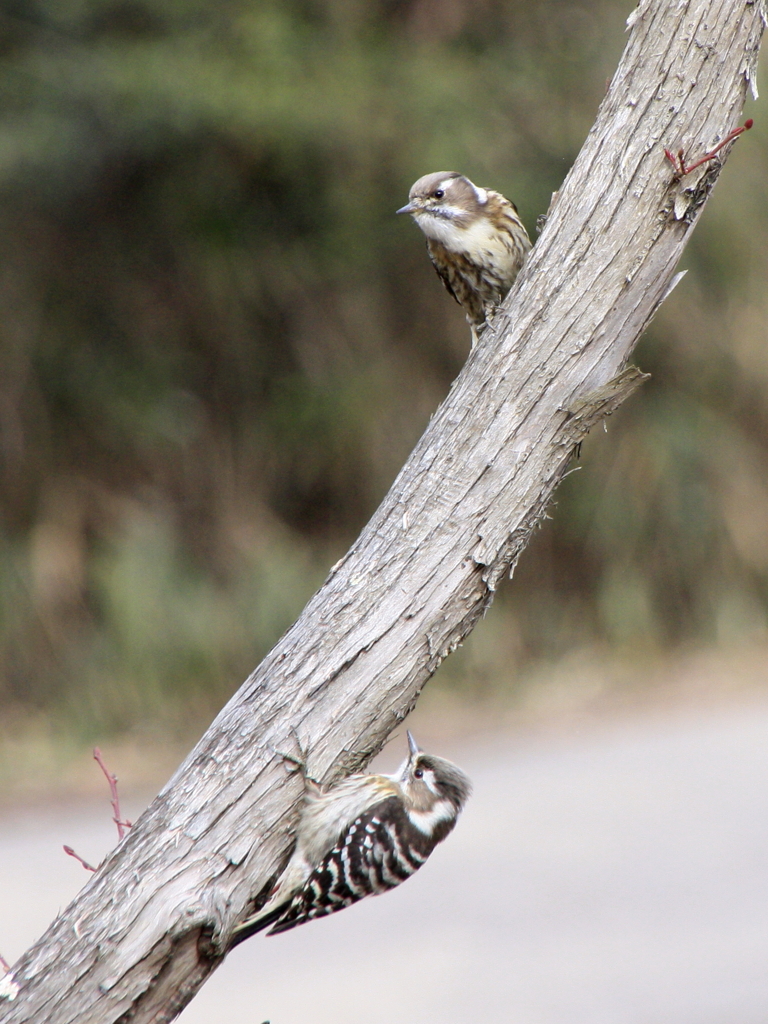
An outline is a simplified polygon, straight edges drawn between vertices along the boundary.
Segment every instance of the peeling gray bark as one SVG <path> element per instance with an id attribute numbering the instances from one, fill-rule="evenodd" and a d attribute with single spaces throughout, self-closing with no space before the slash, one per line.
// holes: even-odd
<path id="1" fill-rule="evenodd" d="M 547 223 L 514 289 L 464 368 L 375 515 L 297 621 L 240 689 L 154 802 L 72 903 L 0 983 L 0 1021 L 93 1024 L 169 1021 L 184 1007 L 224 955 L 231 930 L 287 859 L 302 786 L 271 750 L 295 750 L 294 726 L 309 750 L 309 772 L 327 782 L 364 765 L 411 710 L 425 682 L 485 612 L 502 577 L 511 570 L 552 496 L 578 441 L 637 386 L 643 375 L 624 370 L 635 343 L 672 286 L 675 267 L 720 170 L 717 162 L 677 182 L 662 149 L 684 147 L 689 160 L 700 157 L 738 123 L 748 85 L 753 83 L 765 16 L 762 3 L 739 0 L 644 0 L 629 18 L 629 42 L 587 141 L 553 204 Z"/>

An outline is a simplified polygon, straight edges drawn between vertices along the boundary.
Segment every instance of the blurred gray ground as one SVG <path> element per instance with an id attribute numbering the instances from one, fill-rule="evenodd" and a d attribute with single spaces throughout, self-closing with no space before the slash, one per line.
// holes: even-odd
<path id="1" fill-rule="evenodd" d="M 438 752 L 453 757 L 472 774 L 476 791 L 456 831 L 414 878 L 392 893 L 276 938 L 257 936 L 235 951 L 181 1017 L 183 1024 L 343 1024 L 467 1024 L 482 1021 L 539 1024 L 752 1024 L 768 1021 L 768 697 L 752 693 L 712 706 L 626 712 L 563 730 L 494 734 L 466 747 L 443 741 Z M 0 821 L 0 951 L 12 962 L 84 883 L 83 870 L 61 852 L 61 843 L 73 844 L 84 856 L 97 858 L 111 841 L 108 806 L 104 799 L 96 804 L 9 812 Z M 389 764 L 398 759 L 397 740 L 384 754 Z"/>

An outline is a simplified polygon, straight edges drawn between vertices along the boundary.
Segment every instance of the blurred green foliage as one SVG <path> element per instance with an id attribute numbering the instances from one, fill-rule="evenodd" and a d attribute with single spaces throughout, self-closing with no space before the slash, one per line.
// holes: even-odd
<path id="1" fill-rule="evenodd" d="M 415 177 L 436 169 L 458 169 L 514 198 L 531 230 L 580 148 L 623 47 L 628 4 L 609 0 L 258 0 L 5 0 L 0 11 L 0 567 L 0 706 L 8 715 L 42 710 L 89 733 L 132 728 L 146 719 L 190 725 L 219 705 L 287 626 L 377 505 L 467 355 L 468 327 L 432 272 L 417 230 L 393 215 Z M 768 361 L 766 357 L 766 145 L 759 126 L 739 143 L 685 259 L 691 269 L 637 353 L 654 380 L 584 448 L 579 471 L 564 483 L 552 521 L 541 530 L 470 651 L 451 671 L 477 685 L 508 686 L 524 666 L 591 643 L 644 648 L 765 632 L 768 607 Z"/>

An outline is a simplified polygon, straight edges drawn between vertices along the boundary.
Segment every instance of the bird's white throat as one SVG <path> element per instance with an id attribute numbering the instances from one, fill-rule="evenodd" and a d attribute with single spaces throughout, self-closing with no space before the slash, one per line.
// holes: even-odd
<path id="1" fill-rule="evenodd" d="M 433 216 L 426 212 L 416 213 L 415 218 L 420 228 L 427 237 L 439 242 L 451 251 L 463 254 L 472 261 L 481 265 L 494 257 L 508 259 L 508 249 L 502 236 L 489 218 L 485 216 L 476 216 L 466 223 L 467 216 L 465 211 L 461 211 L 461 216 L 465 223 L 460 220 Z"/>

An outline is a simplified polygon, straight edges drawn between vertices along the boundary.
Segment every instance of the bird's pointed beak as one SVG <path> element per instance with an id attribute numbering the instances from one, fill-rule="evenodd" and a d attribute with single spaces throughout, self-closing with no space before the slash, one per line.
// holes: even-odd
<path id="1" fill-rule="evenodd" d="M 414 756 L 421 751 L 411 732 L 407 729 L 407 735 L 410 755 Z"/>
<path id="2" fill-rule="evenodd" d="M 412 214 L 419 208 L 411 202 L 396 211 L 396 214 Z"/>

